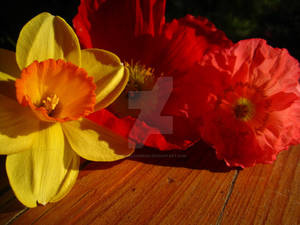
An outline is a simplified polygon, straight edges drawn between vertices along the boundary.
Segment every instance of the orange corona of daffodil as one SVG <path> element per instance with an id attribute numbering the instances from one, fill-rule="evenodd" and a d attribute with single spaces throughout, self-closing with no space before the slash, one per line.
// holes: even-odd
<path id="1" fill-rule="evenodd" d="M 29 207 L 35 207 L 39 203 L 44 204 L 57 201 L 64 197 L 75 183 L 79 168 L 79 156 L 92 161 L 114 161 L 128 156 L 134 151 L 126 139 L 84 118 L 95 110 L 106 107 L 118 97 L 126 85 L 128 78 L 128 72 L 117 56 L 107 51 L 96 49 L 80 50 L 78 39 L 72 29 L 62 18 L 46 13 L 41 13 L 26 24 L 21 31 L 17 42 L 16 53 L 2 49 L 0 49 L 0 154 L 7 154 L 6 163 L 6 169 L 10 184 L 18 199 L 25 205 Z"/>

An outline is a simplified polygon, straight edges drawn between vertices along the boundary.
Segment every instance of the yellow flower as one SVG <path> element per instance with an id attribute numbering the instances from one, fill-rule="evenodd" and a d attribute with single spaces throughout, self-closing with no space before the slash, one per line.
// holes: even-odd
<path id="1" fill-rule="evenodd" d="M 106 107 L 118 97 L 126 85 L 128 78 L 128 72 L 117 56 L 104 50 L 94 49 L 80 50 L 78 39 L 72 29 L 62 18 L 45 13 L 41 13 L 26 24 L 20 32 L 15 53 L 0 48 L 0 154 L 7 154 L 6 167 L 9 181 L 18 199 L 25 205 L 29 207 L 34 207 L 39 203 L 44 204 L 57 201 L 64 197 L 70 190 L 77 178 L 79 167 L 79 156 L 89 160 L 98 161 L 113 161 L 129 156 L 133 151 L 127 140 L 102 127 L 96 125 L 83 117 L 96 110 Z"/>

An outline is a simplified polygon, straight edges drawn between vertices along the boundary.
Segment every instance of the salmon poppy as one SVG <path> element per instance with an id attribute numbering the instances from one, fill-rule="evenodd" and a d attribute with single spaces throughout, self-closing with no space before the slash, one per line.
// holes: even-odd
<path id="1" fill-rule="evenodd" d="M 300 87 L 299 83 L 300 69 L 298 61 L 291 56 L 286 49 L 273 48 L 267 44 L 265 40 L 259 39 L 242 40 L 230 48 L 208 54 L 194 71 L 196 75 L 188 81 L 190 85 L 190 109 L 190 116 L 194 118 L 198 117 L 198 125 L 203 138 L 215 148 L 217 157 L 225 160 L 228 166 L 250 167 L 258 163 L 270 163 L 274 161 L 278 153 L 289 148 L 290 145 L 300 144 L 300 110 Z"/>

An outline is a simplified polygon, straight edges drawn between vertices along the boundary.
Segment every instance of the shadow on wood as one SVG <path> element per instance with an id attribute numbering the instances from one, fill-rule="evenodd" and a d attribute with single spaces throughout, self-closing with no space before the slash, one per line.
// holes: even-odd
<path id="1" fill-rule="evenodd" d="M 209 146 L 203 142 L 199 142 L 187 150 L 183 151 L 184 150 L 160 151 L 156 149 L 145 147 L 140 149 L 136 149 L 135 153 L 126 159 L 144 163 L 149 164 L 172 167 L 180 167 L 193 169 L 204 170 L 208 170 L 212 172 L 228 172 L 237 169 L 228 167 L 223 160 L 217 160 L 214 149 Z M 116 165 L 122 161 L 108 162 L 100 162 L 102 163 L 94 162 L 87 161 L 82 164 L 81 169 L 84 170 L 96 170 L 107 169 Z"/>
<path id="2" fill-rule="evenodd" d="M 135 153 L 129 158 L 130 160 L 139 161 L 144 163 L 158 165 L 162 166 L 177 167 L 182 167 L 186 168 L 204 170 L 208 170 L 212 172 L 228 172 L 237 168 L 231 168 L 227 167 L 224 161 L 216 159 L 215 151 L 209 146 L 203 142 L 199 142 L 187 150 L 183 151 L 181 150 L 165 151 L 161 151 L 154 149 L 148 148 L 136 149 Z"/>

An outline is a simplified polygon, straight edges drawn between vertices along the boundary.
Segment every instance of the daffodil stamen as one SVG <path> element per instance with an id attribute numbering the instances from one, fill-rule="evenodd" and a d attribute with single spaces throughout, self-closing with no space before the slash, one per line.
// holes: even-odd
<path id="1" fill-rule="evenodd" d="M 54 111 L 59 102 L 59 99 L 57 95 L 55 94 L 53 94 L 47 97 L 43 100 L 42 101 L 42 107 L 44 107 L 47 111 L 49 116 L 53 111 Z"/>

